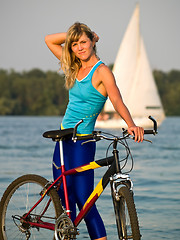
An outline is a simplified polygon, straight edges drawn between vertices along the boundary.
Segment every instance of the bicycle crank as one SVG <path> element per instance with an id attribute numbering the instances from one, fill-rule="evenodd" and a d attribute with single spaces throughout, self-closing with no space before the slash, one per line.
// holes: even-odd
<path id="1" fill-rule="evenodd" d="M 74 225 L 70 218 L 65 214 L 67 213 L 62 213 L 56 221 L 55 228 L 55 239 L 58 240 L 64 240 L 66 239 L 71 240 L 76 239 L 76 235 L 79 235 L 79 233 L 76 227 L 74 227 Z"/>

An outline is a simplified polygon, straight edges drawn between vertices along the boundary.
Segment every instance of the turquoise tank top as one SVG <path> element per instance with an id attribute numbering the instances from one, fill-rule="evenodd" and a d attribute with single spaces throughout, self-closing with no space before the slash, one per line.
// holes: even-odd
<path id="1" fill-rule="evenodd" d="M 95 122 L 104 105 L 104 104 L 107 99 L 107 97 L 103 96 L 100 92 L 95 89 L 92 84 L 92 77 L 95 71 L 99 65 L 103 63 L 102 61 L 98 61 L 92 68 L 86 77 L 79 81 L 76 78 L 74 85 L 69 91 L 69 102 L 62 123 L 62 127 L 65 128 L 73 128 L 76 124 L 78 122 L 82 119 L 84 121 L 79 126 L 77 130 L 78 135 L 79 134 L 91 134 L 94 129 Z"/>

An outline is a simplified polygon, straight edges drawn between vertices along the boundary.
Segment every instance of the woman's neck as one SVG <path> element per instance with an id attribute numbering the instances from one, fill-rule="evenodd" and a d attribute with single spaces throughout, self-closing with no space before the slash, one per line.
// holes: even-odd
<path id="1" fill-rule="evenodd" d="M 83 69 L 92 68 L 99 60 L 99 58 L 95 56 L 93 56 L 87 61 L 81 61 L 81 68 Z"/>

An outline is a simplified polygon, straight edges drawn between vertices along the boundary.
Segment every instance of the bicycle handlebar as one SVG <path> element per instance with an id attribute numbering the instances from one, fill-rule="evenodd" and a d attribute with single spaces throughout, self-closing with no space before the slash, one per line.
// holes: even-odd
<path id="1" fill-rule="evenodd" d="M 153 125 L 153 130 L 144 130 L 145 134 L 154 134 L 154 135 L 158 133 L 157 128 L 157 123 L 155 119 L 151 116 L 149 116 L 149 119 L 153 121 L 154 127 Z"/>
<path id="2" fill-rule="evenodd" d="M 94 133 L 83 136 L 77 136 L 77 129 L 79 125 L 84 121 L 82 120 L 80 120 L 75 126 L 74 128 L 72 140 L 75 142 L 78 140 L 85 140 L 94 141 L 98 141 L 102 139 L 111 140 L 115 139 L 111 137 L 111 138 L 105 136 L 101 134 L 101 131 L 94 131 L 92 132 Z M 149 119 L 153 121 L 153 129 L 145 130 L 144 129 L 144 134 L 150 134 L 154 135 L 158 133 L 157 130 L 157 123 L 155 119 L 151 116 L 149 116 Z M 126 138 L 130 135 L 129 134 L 127 130 L 124 130 L 123 133 L 123 137 L 115 137 L 119 140 Z"/>
<path id="3" fill-rule="evenodd" d="M 157 123 L 155 119 L 151 116 L 148 117 L 148 118 L 153 121 L 153 129 L 144 130 L 144 134 L 150 134 L 154 135 L 158 133 L 157 130 Z M 125 130 L 124 133 L 127 133 L 129 131 Z"/>

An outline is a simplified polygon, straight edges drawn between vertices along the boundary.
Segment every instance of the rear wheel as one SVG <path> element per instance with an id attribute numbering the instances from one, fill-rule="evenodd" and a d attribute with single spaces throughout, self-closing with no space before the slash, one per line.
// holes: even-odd
<path id="1" fill-rule="evenodd" d="M 118 201 L 114 198 L 113 198 L 115 213 L 116 217 L 116 221 L 118 230 L 119 239 L 124 240 L 128 239 L 139 240 L 141 239 L 137 214 L 135 206 L 132 192 L 126 187 L 121 187 L 118 192 L 119 196 L 120 197 Z"/>
<path id="2" fill-rule="evenodd" d="M 34 227 L 29 224 L 24 222 L 22 218 L 33 206 L 40 198 L 44 191 L 44 186 L 49 182 L 44 178 L 37 175 L 33 175 L 29 174 L 20 177 L 13 181 L 6 190 L 1 200 L 0 207 L 0 239 L 4 240 L 37 239 L 39 240 L 54 239 L 54 231 L 51 231 L 44 228 Z M 59 197 L 55 189 L 51 189 L 46 195 L 39 205 L 38 204 L 27 218 L 32 222 L 40 223 L 41 221 L 50 223 L 55 225 L 55 222 L 59 215 L 61 215 L 63 211 L 60 201 Z"/>

